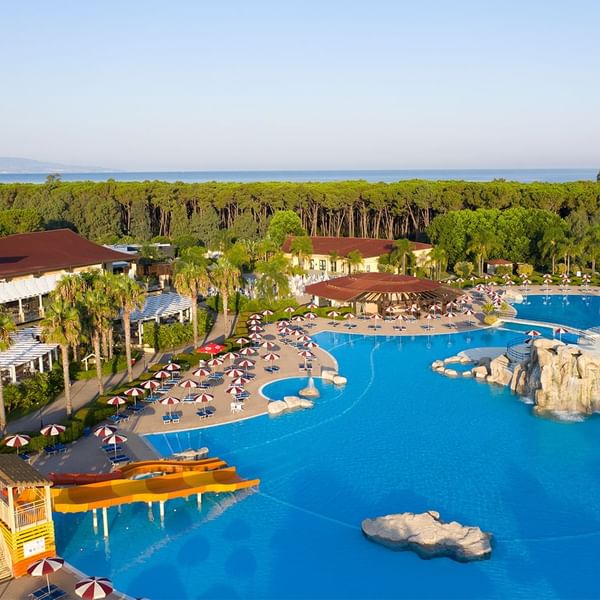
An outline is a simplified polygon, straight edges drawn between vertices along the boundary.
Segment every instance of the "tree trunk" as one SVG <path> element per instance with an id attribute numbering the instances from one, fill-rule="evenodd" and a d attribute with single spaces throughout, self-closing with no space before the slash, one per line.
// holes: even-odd
<path id="1" fill-rule="evenodd" d="M 556 255 L 552 254 L 552 275 L 556 274 L 555 273 L 555 256 Z"/>
<path id="2" fill-rule="evenodd" d="M 2 374 L 0 370 L 0 432 L 3 437 L 6 432 L 6 412 L 4 402 L 3 387 Z"/>
<path id="3" fill-rule="evenodd" d="M 224 290 L 221 291 L 223 305 L 223 309 L 225 324 L 227 324 L 228 320 L 228 292 Z"/>
<path id="4" fill-rule="evenodd" d="M 93 335 L 93 342 L 94 350 L 96 361 L 96 373 L 99 393 L 101 396 L 104 392 L 104 388 L 102 374 L 101 354 L 100 341 L 100 336 L 99 332 L 95 331 Z"/>
<path id="5" fill-rule="evenodd" d="M 64 345 L 60 344 L 61 354 L 61 359 L 63 372 L 64 388 L 66 407 L 67 416 L 70 417 L 72 413 L 72 409 L 71 392 L 70 388 L 71 386 L 70 380 L 69 365 L 69 350 L 68 345 Z"/>
<path id="6" fill-rule="evenodd" d="M 193 333 L 193 339 L 194 349 L 198 348 L 198 329 L 197 306 L 197 298 L 194 296 L 190 296 L 192 302 L 191 306 L 191 310 Z"/>
<path id="7" fill-rule="evenodd" d="M 131 353 L 131 337 L 130 316 L 130 312 L 123 310 L 122 321 L 124 331 L 125 339 L 125 348 L 126 360 L 128 377 L 128 381 L 130 384 L 133 380 L 133 373 Z"/>
<path id="8" fill-rule="evenodd" d="M 112 326 L 108 329 L 107 333 L 108 339 L 108 356 L 112 361 L 114 354 L 114 331 Z"/>

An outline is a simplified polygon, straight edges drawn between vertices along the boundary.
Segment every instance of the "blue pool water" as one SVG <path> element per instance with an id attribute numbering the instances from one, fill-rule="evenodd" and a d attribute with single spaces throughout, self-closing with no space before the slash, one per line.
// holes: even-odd
<path id="1" fill-rule="evenodd" d="M 443 378 L 429 370 L 430 362 L 469 347 L 500 346 L 515 337 L 515 331 L 480 331 L 475 333 L 407 338 L 366 337 L 339 332 L 318 334 L 318 341 L 336 356 L 342 373 L 349 375 L 348 385 L 342 390 L 316 380 L 322 395 L 313 409 L 272 419 L 264 416 L 230 425 L 180 433 L 150 435 L 149 440 L 163 456 L 180 449 L 204 446 L 234 465 L 242 476 L 262 478 L 259 492 L 207 495 L 201 512 L 193 499 L 169 501 L 163 527 L 156 508 L 151 522 L 146 505 L 139 504 L 110 510 L 110 541 L 93 535 L 90 515 L 61 516 L 56 524 L 59 553 L 85 572 L 111 576 L 121 591 L 158 600 L 176 598 L 563 598 L 598 597 L 597 557 L 600 552 L 600 417 L 570 424 L 533 417 L 531 408 L 505 389 L 469 380 Z M 411 552 L 396 553 L 367 541 L 360 532 L 361 519 L 395 512 L 437 510 L 442 517 L 480 526 L 496 536 L 492 559 L 466 565 L 443 559 L 424 561 Z M 306 379 L 276 381 L 264 389 L 273 398 L 298 391 Z"/>
<path id="2" fill-rule="evenodd" d="M 527 297 L 525 303 L 514 305 L 520 318 L 526 318 L 563 324 L 569 326 L 584 329 L 600 325 L 600 296 L 554 295 L 533 295 Z"/>

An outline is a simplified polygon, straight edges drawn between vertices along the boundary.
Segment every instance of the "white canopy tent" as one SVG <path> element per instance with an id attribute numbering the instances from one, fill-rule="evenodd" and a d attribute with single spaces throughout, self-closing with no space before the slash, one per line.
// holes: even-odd
<path id="1" fill-rule="evenodd" d="M 17 369 L 24 366 L 29 368 L 32 372 L 35 371 L 44 372 L 46 369 L 44 365 L 44 359 L 47 359 L 47 369 L 52 369 L 53 359 L 57 359 L 57 344 L 49 344 L 40 342 L 40 329 L 36 327 L 31 327 L 19 330 L 11 335 L 12 343 L 8 350 L 0 352 L 0 373 L 5 370 L 9 371 L 12 383 L 16 383 L 18 379 L 17 374 Z"/>

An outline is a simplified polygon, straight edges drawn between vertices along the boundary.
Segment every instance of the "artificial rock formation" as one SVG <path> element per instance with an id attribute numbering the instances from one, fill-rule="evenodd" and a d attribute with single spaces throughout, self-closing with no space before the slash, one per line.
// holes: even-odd
<path id="1" fill-rule="evenodd" d="M 589 414 L 600 411 L 600 355 L 583 350 L 579 346 L 565 344 L 557 340 L 538 339 L 532 342 L 531 354 L 527 359 L 515 367 L 510 382 L 511 389 L 521 395 L 530 397 L 534 401 L 536 412 L 563 412 Z"/>
<path id="2" fill-rule="evenodd" d="M 300 398 L 293 396 L 287 396 L 282 400 L 278 400 L 269 402 L 268 407 L 268 412 L 270 415 L 277 416 L 285 412 L 292 410 L 311 408 L 315 405 L 313 402 L 309 400 Z"/>
<path id="3" fill-rule="evenodd" d="M 415 552 L 423 558 L 448 557 L 461 562 L 487 559 L 491 554 L 491 534 L 483 532 L 479 527 L 464 526 L 457 522 L 445 522 L 440 519 L 440 514 L 432 510 L 424 513 L 417 514 L 408 512 L 383 516 L 372 519 L 365 519 L 362 523 L 363 533 L 371 540 L 395 550 L 410 550 Z"/>

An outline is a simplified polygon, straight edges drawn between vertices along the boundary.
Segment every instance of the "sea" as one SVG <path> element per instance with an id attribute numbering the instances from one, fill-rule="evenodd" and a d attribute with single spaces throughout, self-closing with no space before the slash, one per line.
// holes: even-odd
<path id="1" fill-rule="evenodd" d="M 598 169 L 588 168 L 571 168 L 567 169 L 426 169 L 382 170 L 245 170 L 239 171 L 141 171 L 137 172 L 115 171 L 80 172 L 74 173 L 58 172 L 62 181 L 91 181 L 100 182 L 109 180 L 122 181 L 156 181 L 192 183 L 211 182 L 237 182 L 241 183 L 258 182 L 328 182 L 354 180 L 389 183 L 405 180 L 459 180 L 477 182 L 491 181 L 500 179 L 525 183 L 534 182 L 563 182 L 596 180 Z M 48 173 L 0 173 L 0 183 L 45 183 Z"/>

